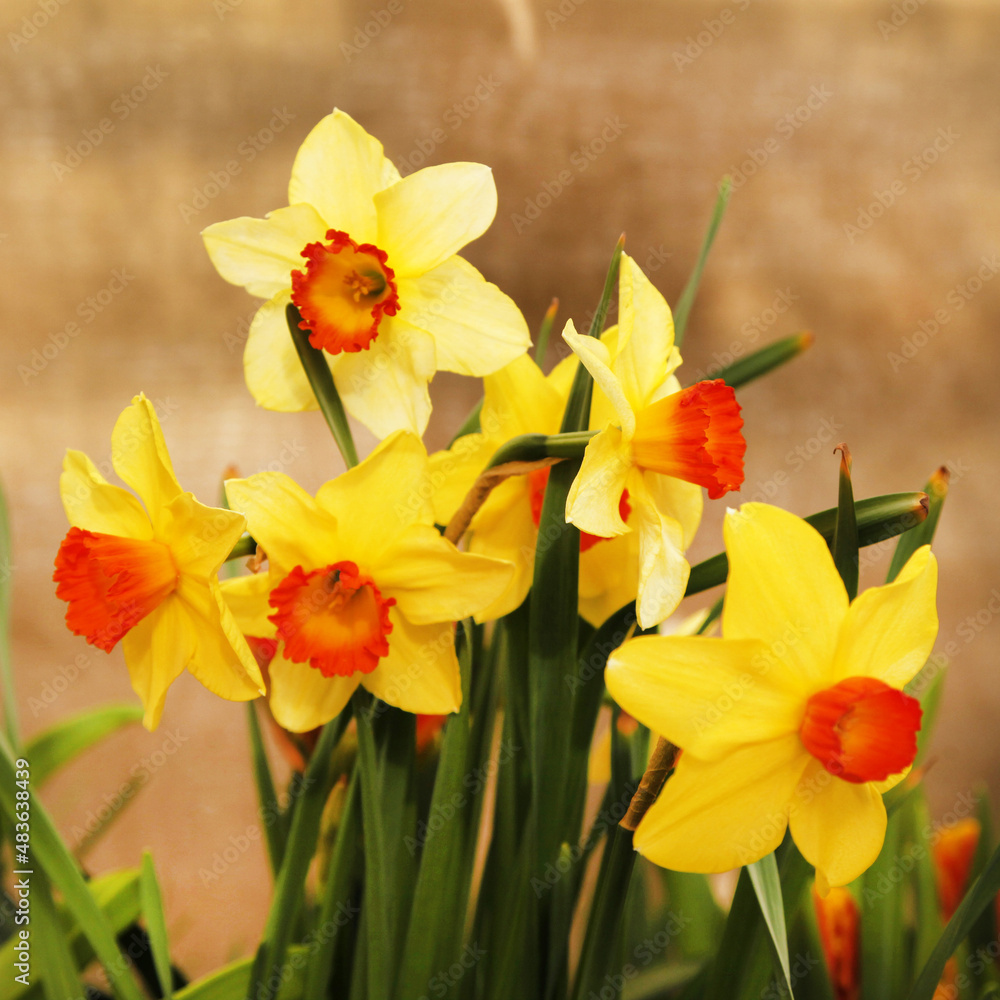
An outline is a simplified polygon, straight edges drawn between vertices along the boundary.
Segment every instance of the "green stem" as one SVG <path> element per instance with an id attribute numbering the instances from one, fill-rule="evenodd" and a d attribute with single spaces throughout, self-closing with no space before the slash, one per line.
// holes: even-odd
<path id="1" fill-rule="evenodd" d="M 293 342 L 318 403 L 348 468 L 358 465 L 358 458 L 353 438 L 342 403 L 334 383 L 331 372 L 323 351 L 312 346 L 309 340 L 309 331 L 300 327 L 301 315 L 293 303 L 286 306 L 286 317 Z"/>
<path id="2" fill-rule="evenodd" d="M 494 454 L 486 468 L 493 468 L 512 461 L 522 461 L 529 462 L 551 457 L 572 459 L 582 457 L 590 440 L 596 435 L 597 431 L 576 431 L 552 435 L 536 434 L 521 435 L 510 440 L 500 447 Z"/>

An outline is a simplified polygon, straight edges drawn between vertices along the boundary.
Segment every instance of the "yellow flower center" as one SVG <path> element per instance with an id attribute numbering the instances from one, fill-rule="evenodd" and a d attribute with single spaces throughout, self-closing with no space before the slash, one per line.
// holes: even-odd
<path id="1" fill-rule="evenodd" d="M 69 604 L 66 615 L 67 625 L 74 634 L 85 636 L 88 643 L 110 653 L 119 639 L 157 607 L 176 589 L 180 571 L 167 544 L 153 540 L 141 540 L 88 531 L 72 526 L 61 544 L 55 560 L 56 570 L 52 578 L 58 583 L 57 596 Z"/>
<path id="2" fill-rule="evenodd" d="M 307 260 L 306 271 L 292 271 L 292 299 L 303 317 L 300 327 L 310 331 L 310 344 L 334 354 L 366 350 L 377 336 L 382 316 L 394 316 L 400 307 L 393 271 L 387 264 L 387 254 L 371 244 L 356 244 L 345 231 L 329 230 L 326 235 L 327 244 L 316 242 L 308 244 L 300 254 Z"/>
<path id="3" fill-rule="evenodd" d="M 343 561 L 306 573 L 301 566 L 295 567 L 270 594 L 269 603 L 277 611 L 268 618 L 276 625 L 278 638 L 283 640 L 285 657 L 295 662 L 307 662 L 327 677 L 352 675 L 356 672 L 370 673 L 389 652 L 388 636 L 392 629 L 388 609 L 396 603 L 394 598 L 384 598 L 371 577 L 361 574 L 355 562 Z"/>

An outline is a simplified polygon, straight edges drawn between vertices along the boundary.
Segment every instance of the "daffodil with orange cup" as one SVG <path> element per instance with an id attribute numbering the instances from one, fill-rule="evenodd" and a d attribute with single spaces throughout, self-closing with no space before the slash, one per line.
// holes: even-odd
<path id="1" fill-rule="evenodd" d="M 266 472 L 225 484 L 230 505 L 246 512 L 249 529 L 267 557 L 267 572 L 226 581 L 225 594 L 245 634 L 278 639 L 279 645 L 269 668 L 271 710 L 280 725 L 295 733 L 312 729 L 337 716 L 360 684 L 388 704 L 416 714 L 449 714 L 461 705 L 461 683 L 454 643 L 455 622 L 484 608 L 504 590 L 513 571 L 510 563 L 459 551 L 435 529 L 423 443 L 410 432 L 398 432 L 381 443 L 362 463 L 321 487 L 314 499 L 284 473 Z"/>
<path id="2" fill-rule="evenodd" d="M 185 668 L 221 698 L 240 701 L 256 698 L 265 692 L 258 665 L 222 596 L 216 574 L 246 527 L 242 514 L 202 505 L 178 485 L 153 404 L 140 393 L 119 417 L 112 434 L 112 461 L 115 471 L 140 497 L 108 482 L 83 452 L 67 450 L 59 487 L 71 527 L 56 556 L 57 596 L 70 604 L 65 615 L 69 629 L 108 653 L 121 641 L 132 684 L 145 706 L 144 725 L 151 730 L 158 725 L 168 688 Z"/>
<path id="3" fill-rule="evenodd" d="M 644 628 L 653 627 L 672 613 L 683 596 L 690 570 L 684 555 L 700 519 L 702 485 L 713 500 L 742 485 L 745 442 L 741 434 L 742 420 L 733 389 L 721 380 L 703 381 L 684 389 L 673 375 L 682 360 L 674 344 L 674 325 L 668 304 L 630 257 L 621 255 L 617 341 L 614 355 L 602 340 L 578 334 L 570 320 L 562 336 L 589 371 L 608 402 L 601 431 L 589 442 L 580 470 L 567 499 L 566 519 L 584 531 L 607 539 L 635 530 L 639 535 L 638 623 Z M 622 499 L 627 491 L 630 519 L 622 518 Z"/>
<path id="4" fill-rule="evenodd" d="M 243 217 L 211 225 L 202 233 L 209 256 L 223 278 L 266 300 L 251 322 L 244 357 L 245 378 L 253 397 L 265 408 L 283 411 L 315 409 L 317 405 L 289 334 L 285 306 L 295 303 L 313 346 L 324 350 L 345 409 L 381 438 L 400 428 L 423 434 L 430 412 L 428 384 L 438 369 L 479 377 L 495 371 L 528 349 L 530 339 L 524 319 L 512 301 L 456 253 L 486 230 L 496 213 L 497 195 L 490 168 L 476 163 L 453 163 L 424 168 L 404 178 L 384 155 L 382 145 L 344 112 L 336 110 L 311 131 L 296 155 L 289 186 L 289 204 L 260 219 Z"/>
<path id="5" fill-rule="evenodd" d="M 787 827 L 806 860 L 815 866 L 818 891 L 849 883 L 872 864 L 881 849 L 887 821 L 881 794 L 903 779 L 915 757 L 921 705 L 901 689 L 925 663 L 936 637 L 936 562 L 927 545 L 916 551 L 892 583 L 864 591 L 851 603 L 823 537 L 803 520 L 770 505 L 750 503 L 726 514 L 725 535 L 730 567 L 720 638 L 651 636 L 628 641 L 608 659 L 607 688 L 622 707 L 684 751 L 674 773 L 635 831 L 635 848 L 661 866 L 683 871 L 718 872 L 756 861 L 778 847 Z"/>

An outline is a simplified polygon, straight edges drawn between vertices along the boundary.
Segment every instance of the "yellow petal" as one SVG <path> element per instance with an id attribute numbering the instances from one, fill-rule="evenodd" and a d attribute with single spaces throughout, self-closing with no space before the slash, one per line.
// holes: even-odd
<path id="1" fill-rule="evenodd" d="M 200 503 L 188 492 L 175 497 L 167 506 L 163 538 L 169 546 L 180 571 L 185 575 L 199 578 L 204 581 L 214 577 L 246 527 L 246 519 L 242 514 L 231 510 L 208 507 Z"/>
<path id="2" fill-rule="evenodd" d="M 635 531 L 615 538 L 609 539 L 593 546 L 580 556 L 579 613 L 591 626 L 598 627 L 611 615 L 637 597 L 639 562 L 639 536 Z"/>
<path id="3" fill-rule="evenodd" d="M 480 432 L 462 436 L 448 450 L 436 452 L 428 458 L 428 475 L 434 491 L 432 498 L 435 522 L 446 526 L 465 500 L 469 491 L 497 448 L 497 444 Z"/>
<path id="4" fill-rule="evenodd" d="M 276 633 L 276 626 L 267 618 L 273 611 L 268 602 L 271 586 L 269 574 L 265 572 L 220 580 L 222 595 L 234 618 L 242 635 L 264 638 L 273 638 Z"/>
<path id="5" fill-rule="evenodd" d="M 658 865 L 679 871 L 710 873 L 726 871 L 758 860 L 777 848 L 786 830 L 791 799 L 808 760 L 797 735 L 743 747 L 719 761 L 703 762 L 683 754 L 674 773 L 635 831 L 634 844 L 638 851 Z"/>
<path id="6" fill-rule="evenodd" d="M 267 300 L 291 287 L 291 270 L 306 269 L 301 253 L 307 243 L 324 241 L 328 227 L 310 204 L 296 204 L 270 213 L 263 219 L 243 217 L 214 224 L 203 231 L 202 236 L 208 255 L 219 274 L 228 282 L 245 287 L 250 294 Z"/>
<path id="7" fill-rule="evenodd" d="M 186 627 L 190 629 L 195 639 L 190 657 L 184 665 L 204 686 L 217 695 L 230 701 L 246 701 L 264 695 L 265 689 L 258 665 L 221 593 L 218 582 L 213 580 L 206 586 L 182 576 L 174 596 L 183 607 L 187 621 Z"/>
<path id="8" fill-rule="evenodd" d="M 398 316 L 393 318 L 383 317 L 377 337 L 367 350 L 338 356 L 333 367 L 335 385 L 348 412 L 382 439 L 400 428 L 421 435 L 426 428 L 431 410 L 428 384 L 435 371 L 435 352 L 433 340 L 426 332 L 410 325 Z"/>
<path id="9" fill-rule="evenodd" d="M 416 435 L 401 431 L 385 439 L 358 465 L 323 485 L 317 492 L 316 503 L 336 522 L 341 550 L 349 554 L 341 557 L 363 561 L 368 566 L 379 565 L 381 553 L 412 525 L 420 523 L 429 527 L 433 522 L 433 511 L 430 501 L 431 489 L 427 474 L 427 456 L 422 442 Z"/>
<path id="10" fill-rule="evenodd" d="M 578 335 L 571 319 L 563 330 L 563 338 L 592 375 L 595 383 L 604 392 L 617 414 L 625 441 L 630 441 L 635 429 L 635 414 L 620 382 L 610 367 L 612 357 L 607 347 L 602 341 L 592 337 Z"/>
<path id="11" fill-rule="evenodd" d="M 627 641 L 609 657 L 605 677 L 608 690 L 620 706 L 644 724 L 700 760 L 718 760 L 746 745 L 797 734 L 803 714 L 803 701 L 777 684 L 764 662 L 757 657 L 763 646 L 757 641 L 680 636 L 646 636 Z"/>
<path id="12" fill-rule="evenodd" d="M 316 399 L 295 349 L 285 316 L 285 308 L 291 300 L 287 291 L 280 292 L 257 310 L 247 332 L 247 342 L 243 352 L 243 373 L 252 397 L 266 410 L 277 410 L 283 413 L 297 413 L 303 410 L 317 410 Z"/>
<path id="13" fill-rule="evenodd" d="M 557 392 L 564 401 L 568 398 L 569 392 L 579 365 L 579 360 L 575 354 L 571 353 L 559 361 L 546 376 L 548 382 Z M 607 422 L 599 424 L 591 423 L 590 429 L 603 429 Z M 599 391 L 596 385 L 594 389 L 595 394 Z"/>
<path id="14" fill-rule="evenodd" d="M 509 563 L 470 553 L 463 553 L 441 536 L 433 526 L 414 524 L 380 553 L 377 564 L 372 562 L 372 573 L 382 594 L 395 598 L 400 611 L 414 626 L 456 621 L 477 613 L 497 599 L 505 590 L 513 575 L 513 566 Z"/>
<path id="15" fill-rule="evenodd" d="M 308 135 L 299 150 L 293 165 L 289 188 L 289 205 L 304 202 L 314 206 L 329 228 L 345 231 L 357 242 L 376 242 L 378 227 L 373 198 L 377 192 L 398 180 L 398 171 L 384 155 L 382 145 L 344 112 L 335 109 L 332 114 L 322 119 Z"/>
<path id="16" fill-rule="evenodd" d="M 454 255 L 432 270 L 417 277 L 401 277 L 398 282 L 402 319 L 432 335 L 435 344 L 437 369 L 472 376 L 483 376 L 496 371 L 519 356 L 524 356 L 531 342 L 526 322 L 514 302 L 495 285 L 488 283 L 474 267 L 460 257 Z"/>
<path id="17" fill-rule="evenodd" d="M 297 565 L 309 570 L 327 565 L 341 558 L 338 527 L 333 516 L 324 509 L 304 490 L 284 473 L 267 471 L 246 478 L 226 481 L 227 498 L 232 508 L 245 513 L 249 531 L 265 551 L 273 569 L 276 564 L 285 574 Z"/>
<path id="18" fill-rule="evenodd" d="M 418 276 L 438 266 L 487 229 L 496 214 L 497 196 L 491 170 L 484 165 L 472 163 L 449 163 L 419 170 L 375 195 L 375 204 L 378 215 L 378 237 L 375 243 L 388 254 L 388 263 L 400 278 Z"/>
<path id="19" fill-rule="evenodd" d="M 513 567 L 511 578 L 496 600 L 481 608 L 474 616 L 478 623 L 498 619 L 519 607 L 527 596 L 533 580 L 535 547 L 537 538 L 537 530 L 532 519 L 530 498 L 526 477 L 512 477 L 495 489 L 472 521 L 472 535 L 468 547 L 470 552 L 492 558 L 505 560 Z"/>
<path id="20" fill-rule="evenodd" d="M 774 669 L 781 672 L 789 686 L 810 693 L 833 684 L 840 678 L 833 677 L 833 659 L 839 633 L 848 605 L 846 592 L 823 537 L 803 520 L 779 508 L 759 503 L 748 503 L 727 514 L 724 531 L 730 569 L 723 618 L 723 634 L 728 638 L 758 638 L 769 647 Z"/>
<path id="21" fill-rule="evenodd" d="M 893 687 L 902 688 L 922 667 L 932 651 L 938 628 L 935 600 L 937 577 L 937 565 L 928 545 L 916 550 L 894 582 L 865 590 L 852 604 L 843 623 L 835 661 L 836 681 L 851 676 L 872 676 Z"/>
<path id="22" fill-rule="evenodd" d="M 153 536 L 150 520 L 139 501 L 129 492 L 119 487 L 108 484 L 89 457 L 79 451 L 67 450 L 60 479 L 60 494 L 69 524 L 86 530 L 149 541 Z"/>
<path id="23" fill-rule="evenodd" d="M 643 471 L 642 481 L 658 510 L 679 523 L 682 533 L 682 548 L 686 550 L 692 542 L 700 524 L 704 504 L 702 488 L 698 485 L 650 471 Z"/>
<path id="24" fill-rule="evenodd" d="M 582 530 L 607 538 L 622 534 L 632 529 L 621 518 L 619 507 L 620 498 L 627 485 L 631 469 L 627 446 L 623 444 L 621 430 L 610 426 L 589 441 L 578 473 L 572 484 L 567 498 L 566 519 Z"/>
<path id="25" fill-rule="evenodd" d="M 618 351 L 613 364 L 613 369 L 632 408 L 636 410 L 649 404 L 655 391 L 666 378 L 668 361 L 673 347 L 674 331 L 672 316 L 666 301 L 631 258 L 622 253 L 619 286 L 619 318 Z"/>
<path id="26" fill-rule="evenodd" d="M 269 703 L 271 711 L 279 725 L 292 732 L 306 732 L 323 725 L 341 713 L 358 686 L 360 673 L 347 677 L 326 677 L 318 670 L 305 663 L 295 663 L 286 659 L 280 651 L 269 667 L 270 686 Z"/>
<path id="27" fill-rule="evenodd" d="M 803 775 L 792 801 L 790 824 L 792 836 L 803 857 L 816 868 L 817 887 L 822 895 L 829 887 L 845 885 L 863 873 L 876 860 L 884 841 L 887 819 L 882 797 L 871 783 L 851 783 L 829 774 L 818 761 L 812 760 Z"/>
<path id="28" fill-rule="evenodd" d="M 134 489 L 142 500 L 150 517 L 155 535 L 159 536 L 165 520 L 164 507 L 182 491 L 177 481 L 153 404 L 140 393 L 119 417 L 112 432 L 112 464 L 123 481 Z"/>
<path id="29" fill-rule="evenodd" d="M 365 688 L 388 704 L 409 712 L 425 714 L 449 714 L 461 708 L 462 695 L 459 664 L 454 649 L 454 628 L 452 624 L 415 625 L 407 621 L 395 607 L 389 610 L 394 627 L 389 637 L 389 653 L 371 673 L 356 675 Z"/>
<path id="30" fill-rule="evenodd" d="M 143 725 L 150 731 L 155 730 L 159 723 L 168 688 L 183 670 L 197 646 L 197 636 L 193 631 L 182 603 L 171 595 L 124 635 L 121 645 L 133 688 L 145 707 Z"/>
<path id="31" fill-rule="evenodd" d="M 637 621 L 642 628 L 649 628 L 660 623 L 675 611 L 684 595 L 690 573 L 690 567 L 684 555 L 684 534 L 679 522 L 660 510 L 646 488 L 644 478 L 637 473 L 629 478 L 630 501 L 634 510 L 630 519 L 639 535 L 639 577 L 636 604 Z"/>
<path id="32" fill-rule="evenodd" d="M 521 355 L 498 371 L 484 378 L 484 400 L 480 420 L 481 430 L 497 446 L 518 435 L 530 433 L 554 434 L 558 432 L 566 400 L 546 378 L 532 359 L 526 353 Z"/>

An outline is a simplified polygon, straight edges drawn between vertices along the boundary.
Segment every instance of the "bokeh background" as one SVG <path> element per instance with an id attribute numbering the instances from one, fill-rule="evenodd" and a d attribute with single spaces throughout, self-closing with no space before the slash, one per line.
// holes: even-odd
<path id="1" fill-rule="evenodd" d="M 937 816 L 959 809 L 979 781 L 1000 792 L 997 662 L 1000 602 L 997 451 L 1000 308 L 1000 10 L 991 2 L 921 0 L 872 3 L 626 0 L 301 0 L 286 4 L 259 0 L 5 0 L 0 17 L 0 330 L 0 466 L 14 521 L 14 650 L 19 716 L 28 735 L 90 705 L 133 700 L 120 652 L 107 656 L 68 634 L 51 580 L 53 555 L 66 528 L 56 488 L 67 445 L 106 461 L 114 419 L 139 389 L 156 401 L 181 484 L 213 503 L 224 467 L 283 469 L 312 490 L 341 468 L 320 416 L 271 414 L 256 408 L 242 382 L 241 351 L 255 302 L 216 277 L 198 235 L 211 222 L 281 207 L 294 152 L 313 124 L 338 105 L 380 138 L 404 174 L 425 164 L 467 159 L 492 165 L 501 198 L 495 224 L 465 255 L 517 301 L 534 328 L 553 294 L 579 325 L 595 306 L 607 261 L 618 233 L 670 302 L 675 302 L 693 263 L 723 173 L 734 175 L 735 192 L 691 319 L 684 355 L 691 379 L 731 356 L 797 330 L 813 329 L 817 345 L 794 365 L 742 392 L 749 449 L 743 499 L 767 499 L 803 515 L 835 503 L 837 441 L 851 444 L 858 496 L 918 488 L 941 463 L 952 471 L 952 489 L 939 533 L 941 641 L 954 651 L 928 783 Z M 184 676 L 173 688 L 158 732 L 130 728 L 89 754 L 46 788 L 44 796 L 70 843 L 77 846 L 118 798 L 129 805 L 84 857 L 94 872 L 135 864 L 144 846 L 158 858 L 178 960 L 194 975 L 249 950 L 260 930 L 270 889 L 249 771 L 244 708 L 218 701 Z M 442 446 L 481 390 L 475 381 L 438 376 L 429 446 Z M 721 547 L 721 503 L 712 506 L 691 558 L 710 556 Z M 864 582 L 880 582 L 887 550 L 866 561 Z"/>

